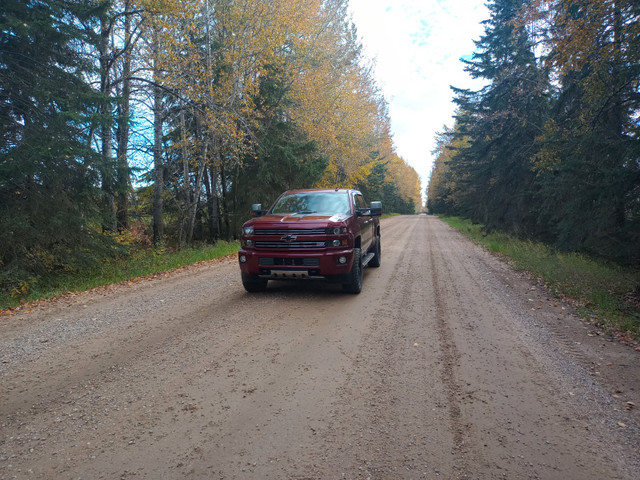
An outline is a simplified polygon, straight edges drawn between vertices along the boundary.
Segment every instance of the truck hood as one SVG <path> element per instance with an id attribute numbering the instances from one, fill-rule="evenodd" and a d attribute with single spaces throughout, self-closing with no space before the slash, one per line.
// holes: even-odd
<path id="1" fill-rule="evenodd" d="M 327 224 L 345 221 L 350 216 L 347 214 L 341 213 L 343 214 L 335 214 L 331 215 L 327 214 L 299 214 L 277 215 L 272 214 L 254 219 L 254 225 L 257 226 L 263 224 L 272 224 L 276 223 L 281 224 L 292 224 L 307 223 L 307 222 L 316 224 L 321 223 Z"/>

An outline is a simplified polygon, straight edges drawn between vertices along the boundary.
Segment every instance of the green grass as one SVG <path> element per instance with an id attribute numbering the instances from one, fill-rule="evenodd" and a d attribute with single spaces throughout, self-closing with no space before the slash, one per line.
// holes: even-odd
<path id="1" fill-rule="evenodd" d="M 600 325 L 609 333 L 614 331 L 640 340 L 640 310 L 637 305 L 625 300 L 625 296 L 637 291 L 640 287 L 640 271 L 576 253 L 562 253 L 540 243 L 519 239 L 501 232 L 486 233 L 482 225 L 473 224 L 468 220 L 455 217 L 441 217 L 441 219 L 462 232 L 490 251 L 508 257 L 516 269 L 527 271 L 547 285 L 557 295 L 571 299 L 581 315 L 596 324 Z"/>
<path id="2" fill-rule="evenodd" d="M 25 295 L 19 296 L 0 293 L 0 310 L 17 306 L 21 303 L 54 297 L 68 293 L 84 291 L 96 287 L 115 283 L 175 269 L 179 267 L 226 256 L 236 253 L 239 248 L 239 242 L 224 242 L 220 241 L 214 246 L 194 247 L 173 251 L 163 249 L 159 250 L 135 250 L 128 256 L 117 259 L 106 259 L 97 267 L 71 274 L 62 274 L 35 280 Z"/>

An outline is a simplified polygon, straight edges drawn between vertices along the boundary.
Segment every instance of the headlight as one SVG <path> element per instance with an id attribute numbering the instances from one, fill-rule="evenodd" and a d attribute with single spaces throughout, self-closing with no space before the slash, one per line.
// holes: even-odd
<path id="1" fill-rule="evenodd" d="M 328 228 L 327 230 L 327 234 L 330 234 L 337 235 L 345 233 L 345 228 L 341 227 L 335 227 L 333 228 Z"/>
<path id="2" fill-rule="evenodd" d="M 252 226 L 248 227 L 244 227 L 243 230 L 243 234 L 246 235 L 253 235 L 254 233 L 254 227 Z"/>

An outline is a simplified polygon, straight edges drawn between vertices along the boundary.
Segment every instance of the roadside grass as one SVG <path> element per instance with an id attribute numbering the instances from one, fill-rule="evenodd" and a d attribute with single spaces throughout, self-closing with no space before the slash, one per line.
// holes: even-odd
<path id="1" fill-rule="evenodd" d="M 487 233 L 482 225 L 472 223 L 467 219 L 441 216 L 442 220 L 460 231 L 491 252 L 506 256 L 518 270 L 527 271 L 546 285 L 557 295 L 570 299 L 575 306 L 579 314 L 610 334 L 615 332 L 624 337 L 640 340 L 640 299 L 637 295 L 640 291 L 640 271 L 576 253 L 559 252 L 544 244 L 520 239 L 504 233 L 498 232 Z"/>
<path id="2" fill-rule="evenodd" d="M 218 241 L 215 246 L 192 247 L 179 250 L 159 249 L 132 249 L 129 255 L 118 258 L 104 259 L 99 266 L 76 272 L 43 277 L 38 279 L 30 285 L 29 291 L 22 295 L 0 293 L 0 310 L 15 307 L 23 303 L 60 296 L 68 293 L 84 291 L 95 287 L 107 285 L 172 270 L 180 267 L 227 256 L 236 253 L 240 247 L 239 242 L 226 242 Z"/>

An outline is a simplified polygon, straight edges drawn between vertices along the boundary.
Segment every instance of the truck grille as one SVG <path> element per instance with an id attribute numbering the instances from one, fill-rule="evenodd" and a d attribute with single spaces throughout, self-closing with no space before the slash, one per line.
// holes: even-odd
<path id="1" fill-rule="evenodd" d="M 325 228 L 316 228 L 314 229 L 255 229 L 255 235 L 314 235 L 323 235 L 327 233 Z"/>
<path id="2" fill-rule="evenodd" d="M 314 267 L 318 267 L 320 263 L 319 259 L 315 258 L 276 258 L 264 257 L 259 259 L 259 266 L 297 266 Z"/>
<path id="3" fill-rule="evenodd" d="M 304 249 L 317 249 L 326 247 L 326 241 L 294 241 L 290 242 L 280 241 L 255 241 L 255 248 L 281 248 Z"/>

